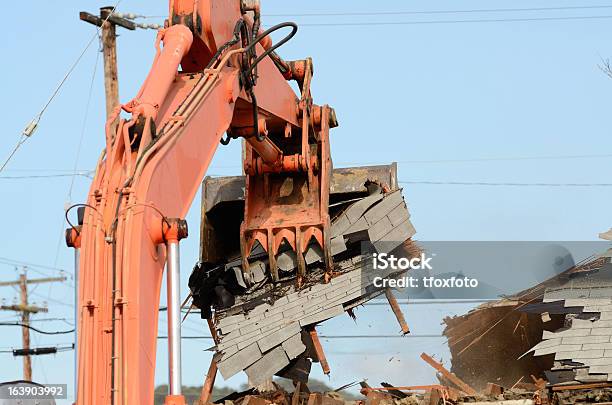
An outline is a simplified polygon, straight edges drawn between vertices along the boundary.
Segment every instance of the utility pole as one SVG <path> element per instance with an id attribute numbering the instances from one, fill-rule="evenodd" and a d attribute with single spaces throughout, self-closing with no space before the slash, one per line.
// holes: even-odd
<path id="1" fill-rule="evenodd" d="M 30 314 L 42 312 L 48 312 L 47 308 L 29 305 L 28 298 L 28 284 L 38 284 L 43 283 L 65 281 L 67 277 L 52 277 L 33 279 L 28 279 L 25 270 L 16 281 L 0 282 L 0 286 L 14 286 L 18 285 L 20 289 L 20 305 L 1 305 L 0 310 L 7 310 L 21 313 L 22 335 L 22 348 L 25 353 L 30 353 L 30 331 L 29 327 L 30 319 Z M 32 370 L 30 354 L 23 355 L 23 378 L 28 381 L 32 381 Z"/>
<path id="2" fill-rule="evenodd" d="M 137 26 L 134 22 L 113 14 L 113 7 L 101 7 L 99 16 L 94 15 L 85 11 L 80 12 L 80 19 L 91 24 L 101 27 L 101 38 L 104 63 L 106 110 L 107 119 L 110 117 L 115 107 L 119 105 L 119 94 L 116 43 L 116 26 L 120 26 L 129 30 L 135 30 Z M 118 121 L 118 117 L 111 126 L 111 133 L 115 132 Z"/>

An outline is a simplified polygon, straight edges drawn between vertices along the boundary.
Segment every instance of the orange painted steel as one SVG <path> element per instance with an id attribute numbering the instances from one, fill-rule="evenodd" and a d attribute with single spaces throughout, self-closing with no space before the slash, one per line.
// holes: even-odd
<path id="1" fill-rule="evenodd" d="M 78 380 L 77 405 L 136 405 L 153 403 L 157 329 L 161 282 L 167 255 L 166 241 L 177 242 L 182 237 L 178 219 L 185 217 L 223 134 L 229 130 L 253 126 L 253 99 L 241 84 L 243 48 L 237 43 L 225 49 L 213 60 L 219 48 L 233 38 L 236 24 L 243 17 L 240 0 L 170 0 L 169 21 L 156 40 L 157 53 L 149 74 L 135 98 L 114 111 L 106 124 L 106 147 L 99 160 L 88 198 L 82 228 L 78 234 L 72 234 L 81 244 L 80 279 L 78 298 Z M 264 121 L 266 134 L 262 142 L 248 137 L 246 166 L 255 164 L 259 169 L 248 172 L 244 223 L 242 227 L 244 261 L 248 267 L 248 252 L 256 239 L 269 251 L 272 264 L 282 242 L 287 241 L 298 253 L 300 272 L 304 271 L 303 253 L 311 241 L 316 241 L 326 253 L 326 264 L 332 265 L 328 251 L 328 197 L 331 166 L 328 137 L 330 125 L 336 125 L 332 109 L 313 105 L 310 93 L 311 67 L 308 60 L 302 63 L 282 62 L 286 66 L 297 66 L 305 72 L 281 72 L 272 59 L 265 57 L 257 66 L 257 82 L 253 89 L 257 99 L 257 114 Z M 296 95 L 285 79 L 294 74 L 301 86 L 301 96 Z M 270 38 L 263 38 L 256 47 L 258 55 L 271 47 Z M 115 132 L 113 124 L 122 109 L 132 114 L 130 118 L 120 120 Z M 185 399 L 180 395 L 167 397 L 166 404 L 183 404 Z M 286 183 L 293 183 L 293 191 L 284 195 Z"/>

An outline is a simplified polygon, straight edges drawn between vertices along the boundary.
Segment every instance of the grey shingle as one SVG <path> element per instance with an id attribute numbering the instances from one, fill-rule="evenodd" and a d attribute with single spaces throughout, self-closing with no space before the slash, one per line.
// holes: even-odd
<path id="1" fill-rule="evenodd" d="M 593 288 L 590 290 L 590 294 L 589 296 L 594 298 L 601 297 L 612 297 L 612 288 L 608 287 L 604 288 Z"/>
<path id="2" fill-rule="evenodd" d="M 278 346 L 267 353 L 257 361 L 245 368 L 245 371 L 249 379 L 249 384 L 254 386 L 262 384 L 264 382 L 289 364 L 289 360 L 285 352 L 281 346 Z"/>
<path id="3" fill-rule="evenodd" d="M 592 374 L 607 374 L 612 373 L 612 365 L 594 365 L 589 368 L 589 373 Z"/>
<path id="4" fill-rule="evenodd" d="M 612 305 L 608 304 L 607 305 L 603 305 L 591 304 L 593 305 L 588 305 L 584 306 L 583 311 L 584 312 L 612 312 Z"/>
<path id="5" fill-rule="evenodd" d="M 218 368 L 222 376 L 227 379 L 254 363 L 261 358 L 262 353 L 261 353 L 257 344 L 253 342 L 253 344 L 229 357 L 220 359 L 222 360 L 218 362 Z"/>
<path id="6" fill-rule="evenodd" d="M 582 349 L 582 344 L 577 344 L 575 345 L 559 345 L 543 348 L 536 349 L 534 353 L 535 356 L 539 356 L 543 355 L 552 354 L 560 352 L 576 352 L 576 353 Z"/>
<path id="7" fill-rule="evenodd" d="M 344 313 L 344 309 L 342 305 L 337 305 L 337 306 L 324 310 L 308 316 L 304 318 L 299 321 L 301 326 L 306 326 L 311 324 L 320 322 L 322 321 Z"/>
<path id="8" fill-rule="evenodd" d="M 347 250 L 347 247 L 345 243 L 344 239 L 342 235 L 338 235 L 340 236 L 335 237 L 330 240 L 330 250 L 332 255 L 336 255 L 343 252 Z"/>
<path id="9" fill-rule="evenodd" d="M 293 322 L 285 327 L 261 339 L 257 342 L 261 351 L 265 352 L 280 344 L 302 330 L 298 322 Z"/>
<path id="10" fill-rule="evenodd" d="M 387 216 L 391 222 L 393 226 L 398 226 L 404 222 L 408 220 L 409 216 L 405 203 L 402 203 L 390 212 Z"/>
<path id="11" fill-rule="evenodd" d="M 606 327 L 602 328 L 594 328 L 590 330 L 590 334 L 593 335 L 608 335 L 608 336 L 612 335 L 612 328 L 609 328 Z"/>
<path id="12" fill-rule="evenodd" d="M 297 267 L 297 256 L 295 251 L 290 250 L 282 252 L 276 257 L 277 263 L 278 268 L 283 271 L 291 271 Z"/>
<path id="13" fill-rule="evenodd" d="M 225 326 L 233 325 L 241 322 L 245 319 L 244 315 L 240 314 L 236 315 L 234 315 L 223 318 L 217 321 L 217 327 L 221 328 Z"/>
<path id="14" fill-rule="evenodd" d="M 383 198 L 383 193 L 376 193 L 362 199 L 353 204 L 342 213 L 334 222 L 331 226 L 330 233 L 331 237 L 335 237 L 344 234 L 347 229 L 361 217 L 368 208 Z"/>
<path id="15" fill-rule="evenodd" d="M 349 226 L 343 233 L 342 235 L 348 235 L 354 233 L 361 232 L 367 230 L 370 226 L 370 225 L 366 220 L 364 217 L 362 217 L 354 223 Z M 336 237 L 337 238 L 341 237 L 340 236 L 340 235 Z"/>
<path id="16" fill-rule="evenodd" d="M 240 329 L 241 335 L 245 335 L 259 329 L 265 329 L 273 326 L 282 320 L 283 318 L 282 314 L 276 314 L 269 317 L 265 317 L 263 320 L 255 322 L 251 324 Z"/>
<path id="17" fill-rule="evenodd" d="M 581 307 L 590 306 L 603 305 L 607 305 L 611 304 L 611 300 L 608 298 L 571 298 L 564 301 L 564 307 Z"/>
<path id="18" fill-rule="evenodd" d="M 588 366 L 595 365 L 612 365 L 612 357 L 603 357 L 591 359 L 587 359 L 578 357 L 579 358 L 574 358 L 573 361 L 577 362 L 582 363 Z"/>
<path id="19" fill-rule="evenodd" d="M 586 329 L 566 329 L 568 330 L 552 332 L 548 331 L 543 331 L 542 339 L 547 339 L 563 337 L 586 336 L 590 334 L 590 330 Z"/>
<path id="20" fill-rule="evenodd" d="M 599 349 L 606 350 L 612 350 L 612 343 L 608 342 L 609 343 L 586 343 L 582 345 L 582 350 L 595 350 Z"/>
<path id="21" fill-rule="evenodd" d="M 289 359 L 291 360 L 297 357 L 306 351 L 306 347 L 303 343 L 301 337 L 301 333 L 297 333 L 282 343 L 282 346 L 286 353 Z"/>
<path id="22" fill-rule="evenodd" d="M 298 319 L 304 315 L 305 315 L 305 313 L 302 307 L 303 306 L 296 306 L 294 307 L 289 309 L 283 312 L 283 317 L 286 319 Z"/>
<path id="23" fill-rule="evenodd" d="M 395 227 L 392 231 L 385 235 L 377 242 L 373 243 L 377 251 L 381 253 L 387 253 L 394 249 L 408 239 L 413 236 L 416 232 L 414 228 L 409 220 L 408 220 L 399 226 Z"/>
<path id="24" fill-rule="evenodd" d="M 586 344 L 601 343 L 605 343 L 610 342 L 610 336 L 583 336 L 579 337 L 562 337 L 562 344 Z"/>
<path id="25" fill-rule="evenodd" d="M 590 329 L 595 327 L 599 326 L 595 324 L 599 324 L 602 322 L 595 322 L 590 320 L 574 319 L 571 325 L 572 329 Z M 610 321 L 610 325 L 608 326 L 612 327 L 612 321 Z"/>
<path id="26" fill-rule="evenodd" d="M 405 204 L 400 190 L 397 190 L 385 196 L 385 198 L 379 203 L 366 212 L 364 216 L 368 223 L 372 224 L 377 222 L 384 216 L 385 216 L 400 204 Z"/>
<path id="27" fill-rule="evenodd" d="M 309 265 L 323 259 L 323 253 L 319 245 L 311 243 L 304 254 L 305 262 Z M 333 255 L 340 253 L 343 249 L 334 254 L 333 243 L 332 241 L 331 244 L 330 249 Z"/>
<path id="28" fill-rule="evenodd" d="M 549 302 L 559 300 L 567 299 L 571 299 L 588 298 L 589 296 L 589 289 L 576 289 L 562 288 L 564 289 L 552 290 L 547 290 L 545 294 L 544 302 Z"/>
<path id="29" fill-rule="evenodd" d="M 393 230 L 394 228 L 390 220 L 385 216 L 379 221 L 371 226 L 368 230 L 368 236 L 371 241 L 378 241 Z"/>
<path id="30" fill-rule="evenodd" d="M 584 358 L 598 358 L 604 356 L 604 350 L 576 350 L 572 351 L 556 352 L 555 356 L 555 360 L 570 360 L 577 357 Z"/>

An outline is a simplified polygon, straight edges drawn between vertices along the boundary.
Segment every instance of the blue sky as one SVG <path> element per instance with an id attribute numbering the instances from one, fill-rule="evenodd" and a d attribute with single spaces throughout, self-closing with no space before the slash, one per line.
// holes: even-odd
<path id="1" fill-rule="evenodd" d="M 303 26 L 294 39 L 279 51 L 287 60 L 313 56 L 315 69 L 313 92 L 316 102 L 333 105 L 341 125 L 330 134 L 335 166 L 399 162 L 399 180 L 412 181 L 522 183 L 610 183 L 612 144 L 610 110 L 612 81 L 597 68 L 601 58 L 612 57 L 610 18 L 552 21 L 342 26 Z M 527 187 L 406 184 L 404 190 L 420 240 L 591 240 L 612 225 L 612 187 Z M 26 124 L 35 116 L 93 34 L 93 27 L 78 20 L 79 10 L 95 11 L 107 2 L 74 0 L 61 2 L 27 1 L 5 5 L 5 14 L 28 17 L 4 19 L 1 109 L 3 113 L 0 158 L 8 155 Z M 96 40 L 47 110 L 35 135 L 23 145 L 0 178 L 68 173 L 74 168 L 91 171 L 103 146 L 104 98 L 100 57 L 87 121 L 83 125 L 89 88 L 98 48 Z M 63 245 L 63 211 L 67 203 L 85 201 L 90 179 L 78 176 L 69 195 L 71 177 L 0 179 L 4 229 L 0 257 L 72 271 L 72 252 Z M 338 385 L 365 377 L 376 383 L 385 378 L 397 384 L 428 383 L 434 375 L 417 357 L 423 351 L 448 357 L 442 338 L 334 341 L 325 342 L 332 368 L 331 384 Z M 537 0 L 523 1 L 380 1 L 352 0 L 297 2 L 262 0 L 264 14 L 300 14 L 312 12 L 363 12 L 572 6 L 599 5 L 594 1 Z M 299 23 L 392 22 L 611 15 L 612 9 L 506 12 L 486 12 L 457 14 L 309 17 L 293 18 Z M 118 43 L 121 101 L 126 102 L 137 92 L 153 58 L 155 33 L 149 29 L 130 32 L 120 29 Z M 391 313 L 384 307 L 368 307 L 359 311 L 357 326 L 347 317 L 325 323 L 321 333 L 385 334 L 398 331 Z M 408 320 L 415 334 L 437 334 L 444 315 L 465 312 L 466 305 L 422 305 L 406 309 Z M 39 285 L 31 296 L 38 304 L 47 299 L 50 313 L 37 318 L 73 318 L 71 283 Z M 42 383 L 72 382 L 72 352 L 50 356 L 34 358 L 34 377 Z M 199 384 L 210 360 L 206 341 L 187 341 L 184 346 L 184 383 Z M 228 175 L 240 173 L 239 142 L 219 149 L 208 174 Z M 119 11 L 161 16 L 167 11 L 167 2 L 122 1 Z M 198 233 L 193 231 L 182 247 L 183 288 L 198 253 Z M 21 375 L 21 361 L 3 353 L 0 380 L 16 379 Z M 0 346 L 3 350 L 20 345 L 20 330 L 3 326 Z M 33 333 L 34 345 L 71 343 L 72 335 L 46 336 Z M 566 156 L 607 155 L 585 158 L 477 161 L 490 158 Z M 166 382 L 164 340 L 159 347 L 157 383 Z M 36 325 L 49 331 L 70 328 L 64 321 L 38 321 Z M 198 229 L 200 200 L 195 199 L 188 220 L 192 230 Z M 196 319 L 186 323 L 184 335 L 197 334 L 205 326 Z M 1 264 L 0 279 L 9 280 L 18 276 L 12 265 Z M 28 275 L 56 274 L 59 270 L 32 267 Z M 0 289 L 0 297 L 10 302 L 17 293 L 9 287 Z M 290 18 L 264 16 L 264 24 Z M 226 382 L 235 386 L 245 380 L 239 377 Z M 17 319 L 7 312 L 0 314 L 2 320 Z M 161 317 L 160 334 L 165 335 L 165 317 Z M 82 127 L 83 145 L 76 161 Z"/>

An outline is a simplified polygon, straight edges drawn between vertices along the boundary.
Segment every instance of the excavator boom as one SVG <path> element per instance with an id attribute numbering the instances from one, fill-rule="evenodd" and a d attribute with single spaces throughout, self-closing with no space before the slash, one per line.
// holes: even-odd
<path id="1" fill-rule="evenodd" d="M 309 59 L 286 63 L 274 51 L 296 32 L 295 24 L 285 23 L 260 32 L 259 3 L 255 0 L 171 0 L 168 20 L 156 39 L 157 52 L 150 71 L 139 92 L 132 100 L 116 109 L 106 125 L 106 147 L 100 158 L 80 224 L 67 230 L 67 244 L 80 250 L 78 313 L 78 372 L 77 405 L 132 405 L 153 403 L 158 314 L 163 271 L 167 268 L 170 391 L 165 403 L 181 405 L 180 352 L 179 242 L 187 235 L 186 215 L 220 141 L 226 143 L 235 138 L 245 138 L 243 163 L 246 180 L 244 219 L 240 234 L 243 270 L 248 275 L 250 251 L 259 245 L 268 253 L 272 280 L 279 277 L 274 262 L 279 249 L 289 247 L 295 251 L 298 264 L 298 283 L 306 270 L 303 255 L 309 244 L 316 243 L 324 254 L 326 267 L 330 269 L 328 199 L 331 164 L 329 153 L 329 128 L 337 125 L 332 108 L 314 105 L 310 92 L 313 65 Z M 278 29 L 289 34 L 276 44 L 272 44 L 269 34 Z M 297 80 L 301 93 L 295 94 L 288 81 Z M 122 110 L 130 114 L 114 125 Z"/>

